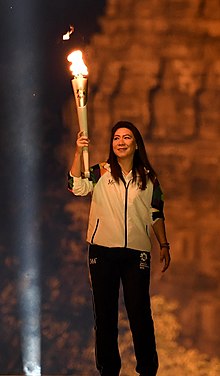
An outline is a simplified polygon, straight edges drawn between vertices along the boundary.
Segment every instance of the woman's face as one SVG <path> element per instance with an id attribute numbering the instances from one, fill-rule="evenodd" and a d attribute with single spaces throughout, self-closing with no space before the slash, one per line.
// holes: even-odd
<path id="1" fill-rule="evenodd" d="M 119 128 L 114 134 L 112 146 L 113 146 L 113 150 L 118 159 L 126 159 L 131 158 L 133 161 L 133 157 L 135 152 L 136 146 L 136 142 L 133 134 L 132 131 L 126 128 Z"/>

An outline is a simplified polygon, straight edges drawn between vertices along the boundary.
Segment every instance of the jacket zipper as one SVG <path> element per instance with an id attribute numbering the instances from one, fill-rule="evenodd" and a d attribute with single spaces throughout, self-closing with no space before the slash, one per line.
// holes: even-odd
<path id="1" fill-rule="evenodd" d="M 96 226 L 92 235 L 91 242 L 93 245 L 94 238 L 96 234 L 99 223 L 99 219 L 97 219 Z"/>
<path id="2" fill-rule="evenodd" d="M 128 239 L 127 240 L 128 236 L 127 221 L 127 214 L 128 198 L 128 191 L 129 185 L 131 181 L 131 179 L 126 186 L 126 183 L 124 183 L 125 187 L 125 214 L 124 218 L 125 222 L 125 242 L 124 246 L 125 248 L 127 247 Z"/>

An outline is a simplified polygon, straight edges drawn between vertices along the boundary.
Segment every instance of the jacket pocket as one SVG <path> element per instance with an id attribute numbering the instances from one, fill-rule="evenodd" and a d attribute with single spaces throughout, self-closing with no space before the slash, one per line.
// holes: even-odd
<path id="1" fill-rule="evenodd" d="M 93 243 L 94 239 L 95 236 L 98 228 L 99 223 L 99 219 L 97 219 L 96 225 L 93 233 L 91 239 L 91 243 Z"/>

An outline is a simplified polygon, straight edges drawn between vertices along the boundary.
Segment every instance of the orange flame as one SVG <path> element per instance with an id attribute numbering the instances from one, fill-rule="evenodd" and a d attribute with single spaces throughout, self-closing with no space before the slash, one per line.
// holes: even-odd
<path id="1" fill-rule="evenodd" d="M 82 53 L 80 50 L 75 50 L 77 51 L 74 51 L 68 55 L 67 60 L 71 63 L 70 69 L 72 72 L 74 76 L 78 76 L 82 75 L 83 76 L 88 75 L 88 70 L 83 60 Z"/>

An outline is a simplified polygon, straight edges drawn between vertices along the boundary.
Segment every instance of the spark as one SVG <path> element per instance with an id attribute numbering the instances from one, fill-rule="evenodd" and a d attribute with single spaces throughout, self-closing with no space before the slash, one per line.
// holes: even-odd
<path id="1" fill-rule="evenodd" d="M 63 35 L 63 40 L 69 40 L 70 39 L 70 35 L 74 32 L 74 26 L 70 25 L 70 27 L 66 34 Z"/>

